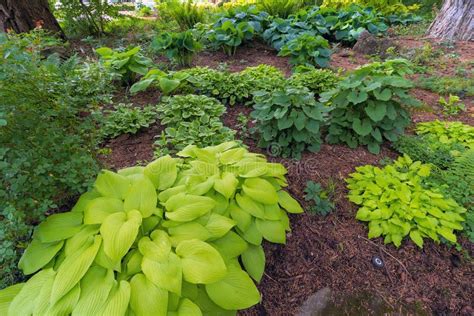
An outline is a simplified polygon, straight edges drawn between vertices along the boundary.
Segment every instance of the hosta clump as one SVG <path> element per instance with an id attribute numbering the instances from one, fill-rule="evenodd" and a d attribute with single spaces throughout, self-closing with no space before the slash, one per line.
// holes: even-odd
<path id="1" fill-rule="evenodd" d="M 282 89 L 271 92 L 259 91 L 254 94 L 254 110 L 250 116 L 256 120 L 256 131 L 258 131 L 260 137 L 258 145 L 264 148 L 281 151 L 276 153 L 285 157 L 292 157 L 299 158 L 302 152 L 307 149 L 313 152 L 320 150 L 321 139 L 320 136 L 320 128 L 324 121 L 324 114 L 326 110 L 322 104 L 315 102 L 314 95 L 305 88 L 299 88 L 287 87 Z"/>
<path id="2" fill-rule="evenodd" d="M 296 87 L 305 87 L 307 88 L 316 95 L 318 95 L 324 92 L 334 89 L 341 78 L 336 74 L 330 70 L 324 69 L 317 69 L 304 67 L 300 67 L 289 79 L 289 84 Z"/>
<path id="3" fill-rule="evenodd" d="M 441 121 L 435 120 L 437 121 L 418 123 L 416 127 L 416 133 L 420 135 L 424 135 L 428 134 L 438 139 L 439 142 L 449 145 L 454 144 L 459 144 L 464 146 L 468 148 L 474 149 L 474 127 L 468 125 L 461 122 L 449 122 Z"/>
<path id="4" fill-rule="evenodd" d="M 420 103 L 408 94 L 409 90 L 413 85 L 404 75 L 411 72 L 407 61 L 400 59 L 377 63 L 373 63 L 362 67 L 356 70 L 345 79 L 339 83 L 335 89 L 321 94 L 320 101 L 332 106 L 330 117 L 331 124 L 329 128 L 327 139 L 330 143 L 345 143 L 353 149 L 359 145 L 367 145 L 370 152 L 375 154 L 379 153 L 383 140 L 396 141 L 398 137 L 410 123 L 410 115 L 407 108 L 416 106 Z"/>
<path id="5" fill-rule="evenodd" d="M 382 169 L 376 166 L 368 165 L 356 168 L 357 172 L 351 174 L 347 180 L 349 192 L 348 199 L 361 207 L 357 211 L 356 219 L 369 222 L 369 238 L 384 237 L 384 243 L 393 243 L 399 248 L 404 237 L 409 236 L 418 247 L 423 247 L 423 238 L 430 238 L 438 243 L 440 236 L 451 242 L 456 243 L 456 236 L 453 231 L 463 229 L 461 223 L 465 220 L 463 214 L 467 211 L 452 199 L 432 189 L 427 189 L 423 182 L 430 176 L 430 165 L 412 161 L 410 157 L 405 155 Z"/>
<path id="6" fill-rule="evenodd" d="M 171 33 L 167 32 L 163 33 L 153 41 L 151 46 L 153 50 L 164 54 L 169 59 L 173 62 L 179 65 L 183 66 L 187 66 L 191 64 L 193 56 L 202 49 L 202 44 L 196 41 L 191 30 L 177 33 Z"/>
<path id="7" fill-rule="evenodd" d="M 157 117 L 156 110 L 150 106 L 146 106 L 142 108 L 134 106 L 131 104 L 119 104 L 113 108 L 115 109 L 105 111 L 106 115 L 104 116 L 101 129 L 102 138 L 113 138 L 125 133 L 133 134 L 137 133 L 141 128 L 148 127 L 155 122 Z"/>
<path id="8" fill-rule="evenodd" d="M 313 34 L 305 33 L 301 33 L 301 34 L 285 43 L 281 48 L 278 56 L 290 56 L 290 63 L 294 66 L 300 65 L 315 66 L 323 68 L 328 66 L 330 61 L 331 51 L 328 41 L 319 35 L 314 36 Z"/>
<path id="9" fill-rule="evenodd" d="M 166 128 L 162 135 L 155 143 L 157 147 L 156 151 L 158 155 L 172 151 L 180 150 L 191 144 L 197 145 L 202 147 L 211 145 L 215 145 L 229 140 L 233 140 L 235 132 L 224 126 L 219 117 L 225 112 L 225 106 L 215 99 L 206 96 L 188 95 L 180 95 L 164 99 L 163 102 L 157 105 L 157 112 L 162 124 L 166 126 Z"/>
<path id="10" fill-rule="evenodd" d="M 260 155 L 251 153 L 232 142 L 201 149 L 191 145 L 179 154 L 182 158 L 163 157 L 144 167 L 134 167 L 121 170 L 117 173 L 104 171 L 99 175 L 92 190 L 82 195 L 70 212 L 52 215 L 37 227 L 32 242 L 28 247 L 19 264 L 25 274 L 33 275 L 28 281 L 0 291 L 1 315 L 28 315 L 32 314 L 57 315 L 169 315 L 236 314 L 237 310 L 247 308 L 258 303 L 261 298 L 252 278 L 258 282 L 264 273 L 265 258 L 261 244 L 263 239 L 278 243 L 285 243 L 285 234 L 289 227 L 288 213 L 299 213 L 303 211 L 296 200 L 282 189 L 286 184 L 284 167 L 279 164 L 269 163 Z"/>
<path id="11" fill-rule="evenodd" d="M 285 76 L 280 70 L 273 66 L 263 64 L 255 67 L 249 67 L 243 70 L 239 74 L 239 82 L 247 82 L 246 86 L 252 87 L 251 92 L 256 91 L 272 91 L 276 89 L 281 88 L 285 85 Z"/>

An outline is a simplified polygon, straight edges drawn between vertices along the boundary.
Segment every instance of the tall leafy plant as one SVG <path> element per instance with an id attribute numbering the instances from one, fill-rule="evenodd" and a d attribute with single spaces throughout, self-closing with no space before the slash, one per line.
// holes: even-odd
<path id="1" fill-rule="evenodd" d="M 282 165 L 268 162 L 260 155 L 251 153 L 232 142 L 201 149 L 191 145 L 178 154 L 181 158 L 164 156 L 146 166 L 123 169 L 116 173 L 107 170 L 99 174 L 92 190 L 84 194 L 70 212 L 50 216 L 36 228 L 34 237 L 19 263 L 24 273 L 32 276 L 29 280 L 0 291 L 1 309 L 3 315 L 26 315 L 34 312 L 43 314 L 126 315 L 131 312 L 137 315 L 168 315 L 235 314 L 237 310 L 250 307 L 260 302 L 260 294 L 253 281 L 260 282 L 266 264 L 261 240 L 284 244 L 289 226 L 288 213 L 302 213 L 302 207 L 282 188 L 287 186 L 285 176 L 286 170 Z"/>
<path id="2" fill-rule="evenodd" d="M 294 66 L 300 65 L 315 66 L 323 68 L 328 66 L 330 61 L 331 51 L 328 41 L 321 36 L 317 35 L 317 36 L 307 33 L 303 33 L 285 43 L 278 54 L 280 56 L 290 56 L 290 63 Z"/>
<path id="3" fill-rule="evenodd" d="M 252 39 L 254 35 L 255 31 L 252 25 L 247 22 L 242 22 L 235 24 L 232 19 L 228 19 L 219 26 L 213 28 L 208 36 L 208 39 L 211 45 L 217 48 L 222 48 L 225 53 L 230 56 L 234 55 L 238 47 L 244 43 L 244 42 Z"/>
<path id="4" fill-rule="evenodd" d="M 193 56 L 202 49 L 202 45 L 197 41 L 194 38 L 192 31 L 188 30 L 188 31 L 177 33 L 172 33 L 166 32 L 161 34 L 153 41 L 151 46 L 153 50 L 165 54 L 168 59 L 177 64 L 183 66 L 188 66 L 191 64 Z"/>

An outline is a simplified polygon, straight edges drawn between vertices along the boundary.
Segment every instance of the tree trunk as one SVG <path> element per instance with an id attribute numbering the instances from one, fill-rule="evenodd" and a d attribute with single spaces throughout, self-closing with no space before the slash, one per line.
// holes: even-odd
<path id="1" fill-rule="evenodd" d="M 430 37 L 451 40 L 459 40 L 474 41 L 474 0 L 445 0 L 445 1 L 439 13 L 427 31 L 427 36 Z"/>
<path id="2" fill-rule="evenodd" d="M 27 32 L 35 28 L 40 27 L 51 31 L 57 34 L 62 38 L 66 38 L 59 24 L 51 12 L 49 8 L 48 0 L 0 0 L 0 31 L 5 31 L 12 30 L 17 33 Z"/>

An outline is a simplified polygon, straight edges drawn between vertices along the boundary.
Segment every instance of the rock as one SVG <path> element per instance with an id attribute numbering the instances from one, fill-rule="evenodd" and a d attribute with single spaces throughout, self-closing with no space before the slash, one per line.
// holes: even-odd
<path id="1" fill-rule="evenodd" d="M 367 31 L 365 31 L 360 34 L 359 38 L 353 48 L 354 51 L 364 55 L 380 55 L 383 59 L 386 55 L 387 48 L 393 47 L 398 51 L 398 46 L 395 42 L 388 38 L 384 37 L 380 38 L 372 34 Z"/>
<path id="2" fill-rule="evenodd" d="M 304 303 L 298 316 L 317 316 L 322 315 L 324 310 L 330 301 L 332 292 L 328 286 L 319 290 L 315 293 L 310 296 Z"/>

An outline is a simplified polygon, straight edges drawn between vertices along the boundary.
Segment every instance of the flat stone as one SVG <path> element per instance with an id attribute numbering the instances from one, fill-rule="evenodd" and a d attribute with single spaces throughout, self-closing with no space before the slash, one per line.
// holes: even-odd
<path id="1" fill-rule="evenodd" d="M 310 296 L 304 303 L 301 308 L 301 310 L 298 316 L 318 316 L 323 315 L 323 312 L 327 305 L 330 303 L 332 291 L 328 286 L 319 290 L 315 293 Z"/>

